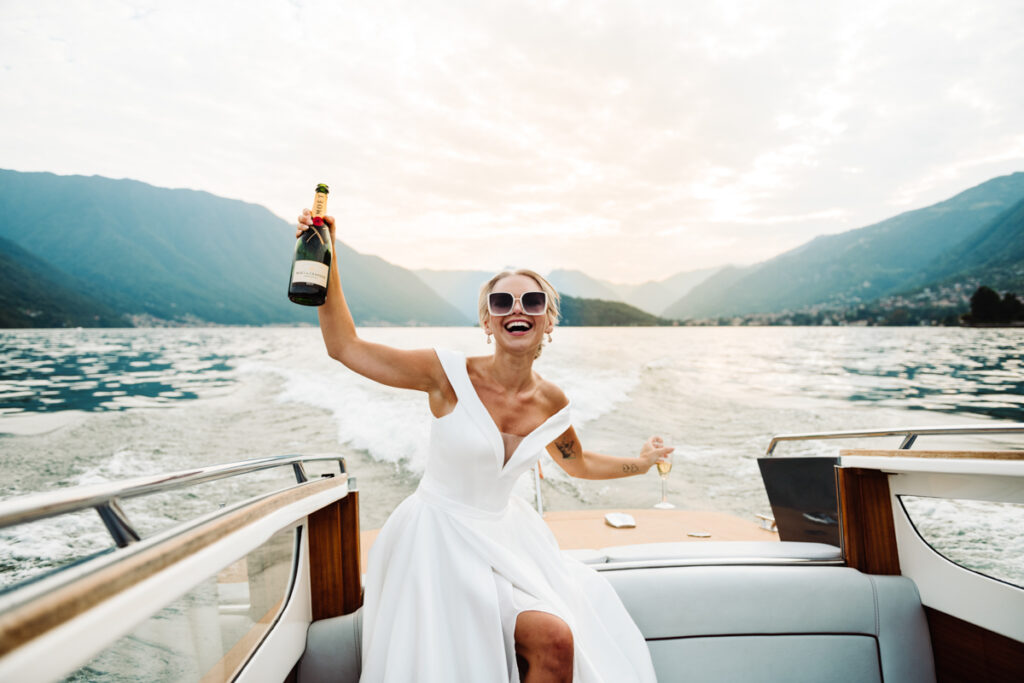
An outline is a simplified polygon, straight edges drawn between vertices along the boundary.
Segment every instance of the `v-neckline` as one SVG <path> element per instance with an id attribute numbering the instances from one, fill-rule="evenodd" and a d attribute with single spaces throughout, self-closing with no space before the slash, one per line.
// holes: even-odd
<path id="1" fill-rule="evenodd" d="M 500 451 L 494 448 L 495 443 L 492 438 L 492 447 L 498 457 L 499 467 L 499 472 L 504 473 L 510 463 L 512 463 L 524 443 L 556 417 L 569 408 L 570 403 L 568 403 L 549 417 L 523 437 L 506 462 L 504 451 L 504 445 L 500 428 L 490 413 L 472 382 L 469 370 L 467 356 L 463 363 L 463 369 L 472 394 L 493 430 L 493 436 L 497 436 L 497 444 L 501 445 Z"/>

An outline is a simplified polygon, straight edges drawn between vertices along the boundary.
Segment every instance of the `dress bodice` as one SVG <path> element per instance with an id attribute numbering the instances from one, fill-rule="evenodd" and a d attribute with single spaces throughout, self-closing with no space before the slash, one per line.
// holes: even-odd
<path id="1" fill-rule="evenodd" d="M 545 447 L 570 427 L 570 408 L 568 404 L 523 438 L 505 463 L 505 443 L 500 431 L 473 387 L 463 354 L 445 349 L 436 349 L 437 355 L 457 397 L 457 403 L 452 413 L 433 420 L 430 437 L 430 446 L 425 472 L 420 485 L 422 491 L 484 513 L 498 513 L 505 509 L 515 482 L 536 460 Z"/>

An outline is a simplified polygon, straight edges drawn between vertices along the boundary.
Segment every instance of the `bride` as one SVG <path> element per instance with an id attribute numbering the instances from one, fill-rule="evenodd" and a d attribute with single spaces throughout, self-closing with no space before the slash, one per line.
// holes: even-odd
<path id="1" fill-rule="evenodd" d="M 477 683 L 492 681 L 655 681 L 647 645 L 610 585 L 593 570 L 562 555 L 547 525 L 525 502 L 510 493 L 515 482 L 545 448 L 569 475 L 594 480 L 642 474 L 673 450 L 652 436 L 636 458 L 611 456 L 584 450 L 570 420 L 570 403 L 562 390 L 533 371 L 533 363 L 558 320 L 558 294 L 542 276 L 527 270 L 499 273 L 480 292 L 480 322 L 494 355 L 470 357 L 445 349 L 402 350 L 360 339 L 344 297 L 336 264 L 332 261 L 326 303 L 317 310 L 327 353 L 354 371 L 385 385 L 426 392 L 432 419 L 428 462 L 417 490 L 395 509 L 371 548 L 366 577 L 363 610 L 362 681 L 462 681 Z M 312 223 L 308 209 L 298 218 L 298 236 Z M 333 241 L 335 219 L 326 217 Z"/>

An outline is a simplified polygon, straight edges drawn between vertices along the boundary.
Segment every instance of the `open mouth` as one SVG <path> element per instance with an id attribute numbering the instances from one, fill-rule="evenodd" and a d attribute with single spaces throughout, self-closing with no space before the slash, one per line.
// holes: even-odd
<path id="1" fill-rule="evenodd" d="M 533 324 L 531 322 L 524 320 L 511 320 L 505 323 L 504 328 L 506 331 L 513 335 L 520 335 L 528 333 L 533 328 Z"/>

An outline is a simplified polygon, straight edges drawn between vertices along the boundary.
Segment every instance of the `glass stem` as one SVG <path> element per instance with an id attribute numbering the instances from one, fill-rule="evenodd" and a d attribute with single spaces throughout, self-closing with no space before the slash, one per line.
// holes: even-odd
<path id="1" fill-rule="evenodd" d="M 667 477 L 661 476 L 661 487 L 662 493 L 661 502 L 663 503 L 667 502 L 667 496 L 666 487 Z"/>

